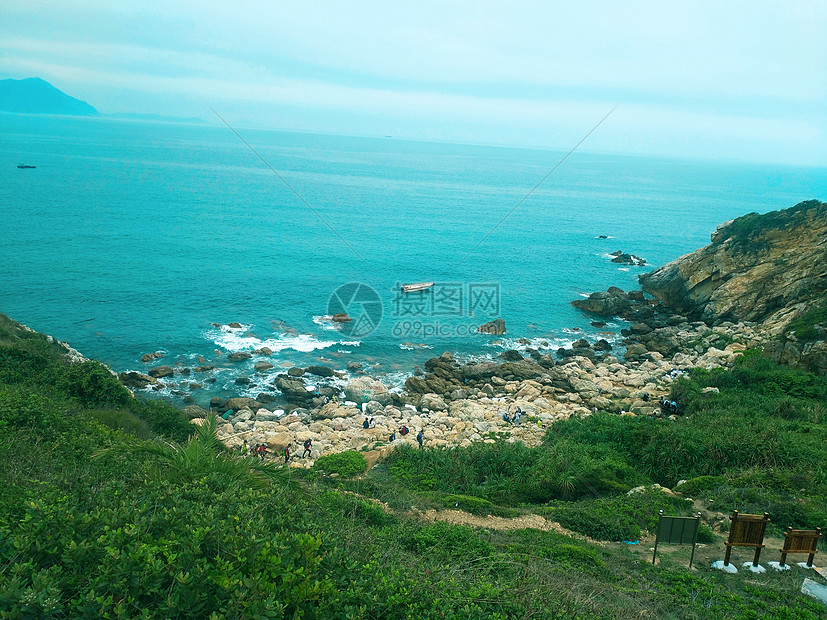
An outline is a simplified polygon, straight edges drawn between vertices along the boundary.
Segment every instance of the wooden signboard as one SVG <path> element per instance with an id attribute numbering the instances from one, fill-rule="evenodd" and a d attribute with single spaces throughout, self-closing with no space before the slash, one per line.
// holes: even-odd
<path id="1" fill-rule="evenodd" d="M 674 544 L 678 545 L 691 544 L 692 548 L 689 565 L 690 569 L 694 558 L 694 554 L 701 514 L 699 511 L 695 517 L 663 516 L 663 510 L 659 510 L 659 518 L 653 555 L 653 563 L 654 565 L 658 544 Z"/>
<path id="2" fill-rule="evenodd" d="M 807 566 L 812 567 L 815 554 L 818 553 L 817 546 L 818 542 L 821 537 L 821 527 L 814 530 L 799 530 L 788 527 L 784 533 L 785 539 L 783 548 L 781 550 L 781 566 L 786 565 L 786 558 L 787 554 L 796 554 L 803 553 L 808 554 Z"/>
<path id="3" fill-rule="evenodd" d="M 729 565 L 732 547 L 751 547 L 756 549 L 752 565 L 757 567 L 761 550 L 764 546 L 763 541 L 767 525 L 770 521 L 768 513 L 761 515 L 746 514 L 740 515 L 736 509 L 730 518 L 732 522 L 728 540 L 725 544 L 727 548 L 724 563 L 725 567 Z"/>

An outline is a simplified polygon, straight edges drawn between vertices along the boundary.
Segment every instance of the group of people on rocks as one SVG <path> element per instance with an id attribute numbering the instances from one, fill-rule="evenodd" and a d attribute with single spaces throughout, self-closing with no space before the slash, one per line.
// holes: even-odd
<path id="1" fill-rule="evenodd" d="M 679 408 L 677 403 L 673 400 L 670 401 L 663 397 L 661 397 L 658 402 L 662 415 L 679 415 Z"/>
<path id="2" fill-rule="evenodd" d="M 503 421 L 511 425 L 515 425 L 520 424 L 521 418 L 524 413 L 518 405 L 513 416 L 509 416 L 508 412 L 504 412 L 501 417 Z"/>
<path id="3" fill-rule="evenodd" d="M 245 439 L 241 449 L 242 454 L 247 454 L 264 460 L 268 452 L 267 444 L 261 444 L 254 446 L 249 446 Z M 305 458 L 312 455 L 312 439 L 308 438 L 302 444 L 304 449 L 301 458 Z M 284 463 L 287 464 L 291 457 L 291 447 L 289 443 L 280 450 L 284 458 Z"/>
<path id="4" fill-rule="evenodd" d="M 308 438 L 303 443 L 303 452 L 301 458 L 303 459 L 309 456 L 312 456 L 312 439 Z M 282 448 L 282 453 L 284 457 L 284 461 L 285 465 L 288 463 L 291 457 L 291 447 L 289 443 Z"/>
<path id="5" fill-rule="evenodd" d="M 242 448 L 241 447 L 242 454 L 248 454 L 251 456 L 259 458 L 263 460 L 266 457 L 268 448 L 267 448 L 266 444 L 260 444 L 253 446 L 249 446 L 246 440 L 244 440 Z"/>
<path id="6" fill-rule="evenodd" d="M 423 431 L 419 430 L 416 436 L 416 439 L 418 443 L 420 448 L 423 448 L 424 436 Z M 403 424 L 398 431 L 401 436 L 404 437 L 411 432 L 409 428 L 404 424 Z M 396 439 L 396 432 L 392 431 L 389 436 L 389 443 L 393 443 Z"/>

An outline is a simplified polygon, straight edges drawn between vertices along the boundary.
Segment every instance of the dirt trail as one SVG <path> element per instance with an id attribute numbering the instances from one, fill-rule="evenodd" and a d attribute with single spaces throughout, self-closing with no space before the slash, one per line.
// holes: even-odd
<path id="1" fill-rule="evenodd" d="M 422 519 L 433 522 L 440 521 L 455 525 L 466 525 L 489 529 L 503 530 L 536 529 L 544 531 L 552 531 L 576 539 L 598 544 L 602 543 L 567 529 L 555 522 L 547 520 L 540 515 L 528 514 L 510 518 L 474 515 L 460 510 L 440 510 L 430 509 L 423 512 L 418 511 L 411 513 Z"/>

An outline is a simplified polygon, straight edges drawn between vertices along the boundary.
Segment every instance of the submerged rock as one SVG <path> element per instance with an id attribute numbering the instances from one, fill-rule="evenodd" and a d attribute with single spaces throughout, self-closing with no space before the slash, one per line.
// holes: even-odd
<path id="1" fill-rule="evenodd" d="M 169 366 L 159 366 L 149 370 L 148 373 L 151 377 L 156 378 L 162 378 L 170 376 L 174 374 L 173 368 Z"/>
<path id="2" fill-rule="evenodd" d="M 478 327 L 477 331 L 480 333 L 494 335 L 501 335 L 506 333 L 505 321 L 502 318 L 498 318 L 493 321 L 484 324 Z"/>

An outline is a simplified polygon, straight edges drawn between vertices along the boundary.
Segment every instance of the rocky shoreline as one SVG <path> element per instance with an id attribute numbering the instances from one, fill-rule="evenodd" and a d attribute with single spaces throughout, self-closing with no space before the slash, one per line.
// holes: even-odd
<path id="1" fill-rule="evenodd" d="M 525 351 L 507 350 L 495 362 L 459 363 L 449 351 L 431 359 L 405 382 L 404 389 L 391 389 L 376 378 L 363 375 L 359 363 L 348 364 L 348 376 L 325 366 L 288 369 L 254 398 L 211 399 L 210 407 L 226 418 L 218 433 L 227 446 L 266 444 L 273 451 L 313 439 L 313 457 L 292 463 L 297 467 L 309 466 L 319 455 L 353 449 L 380 454 L 423 433 L 426 446 L 467 446 L 475 442 L 518 441 L 535 446 L 554 421 L 604 411 L 620 415 L 672 417 L 656 404 L 669 393 L 672 382 L 689 367 L 728 368 L 748 348 L 760 347 L 775 360 L 827 375 L 827 251 L 827 204 L 812 199 L 782 211 L 749 214 L 718 226 L 709 245 L 638 277 L 643 290 L 625 292 L 615 286 L 571 303 L 594 318 L 593 327 L 604 327 L 610 316 L 630 322 L 619 341 L 581 339 L 552 353 L 545 342 L 537 350 L 524 340 Z M 129 387 L 154 389 L 164 376 L 198 374 L 212 368 L 205 365 L 191 369 L 157 366 L 149 374 L 121 373 L 121 380 Z M 265 358 L 272 352 L 261 349 L 252 353 L 234 353 L 227 357 L 257 358 L 254 373 L 267 373 L 274 368 Z M 503 319 L 480 326 L 480 332 L 497 335 L 506 332 Z M 612 254 L 616 263 L 645 264 L 642 258 L 618 251 Z M 191 404 L 184 410 L 196 422 L 208 414 L 203 408 Z M 525 413 L 519 425 L 503 420 L 503 414 L 513 414 L 518 408 Z M 413 432 L 388 444 L 391 434 L 405 424 Z M 148 354 L 146 362 L 157 359 L 157 354 Z"/>
<path id="2" fill-rule="evenodd" d="M 328 367 L 292 368 L 273 381 L 287 404 L 277 405 L 275 396 L 262 393 L 256 398 L 213 398 L 209 406 L 226 420 L 219 428 L 219 437 L 229 448 L 265 444 L 276 459 L 286 444 L 295 452 L 309 438 L 314 442 L 311 458 L 292 458 L 291 467 L 310 467 L 318 456 L 352 449 L 365 452 L 369 458 L 377 458 L 405 442 L 416 446 L 415 436 L 421 429 L 426 447 L 468 446 L 475 442 L 520 441 L 530 446 L 539 444 L 548 426 L 559 420 L 604 411 L 624 416 L 671 416 L 658 407 L 659 398 L 668 395 L 672 382 L 689 367 L 730 367 L 743 350 L 762 344 L 753 326 L 747 323 L 722 323 L 714 327 L 668 312 L 660 303 L 639 291 L 626 293 L 614 287 L 573 304 L 598 316 L 620 316 L 631 323 L 623 332 L 625 352 L 614 356 L 611 344 L 602 339 L 592 343 L 584 338 L 553 354 L 528 348 L 523 353 L 512 349 L 501 354 L 498 361 L 462 364 L 448 351 L 425 362 L 423 370 L 407 379 L 404 390 L 394 392 L 378 379 L 365 375 L 350 379 L 341 391 L 331 385 L 314 385 L 337 374 Z M 183 408 L 196 424 L 209 413 L 195 404 Z M 503 421 L 503 413 L 513 415 L 518 408 L 524 413 L 519 424 Z M 404 438 L 398 431 L 404 425 L 412 431 Z M 364 428 L 365 419 L 374 422 Z"/>

